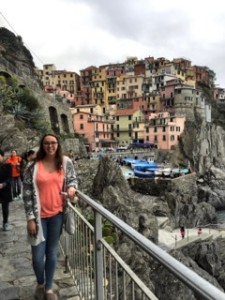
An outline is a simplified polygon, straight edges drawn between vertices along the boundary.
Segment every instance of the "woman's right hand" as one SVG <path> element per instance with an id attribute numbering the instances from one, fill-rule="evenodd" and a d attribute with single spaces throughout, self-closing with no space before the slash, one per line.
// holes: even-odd
<path id="1" fill-rule="evenodd" d="M 35 219 L 30 219 L 32 220 L 27 221 L 27 230 L 29 235 L 32 236 L 37 236 L 38 231 L 37 228 L 37 224 Z"/>

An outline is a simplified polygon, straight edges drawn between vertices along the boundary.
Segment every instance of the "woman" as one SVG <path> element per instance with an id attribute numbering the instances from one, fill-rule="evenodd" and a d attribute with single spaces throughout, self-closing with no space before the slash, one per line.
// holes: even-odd
<path id="1" fill-rule="evenodd" d="M 20 200 L 21 198 L 21 180 L 20 175 L 21 175 L 20 171 L 20 167 L 22 160 L 22 158 L 21 157 L 17 155 L 17 151 L 14 149 L 12 150 L 11 151 L 11 156 L 6 159 L 6 162 L 11 164 L 12 168 L 12 182 L 13 196 L 15 200 Z"/>
<path id="2" fill-rule="evenodd" d="M 12 200 L 11 184 L 12 176 L 12 168 L 10 164 L 4 162 L 4 153 L 1 149 L 0 152 L 0 202 L 2 205 L 3 225 L 3 231 L 7 231 L 8 229 L 8 224 L 9 208 L 9 204 Z"/>
<path id="3" fill-rule="evenodd" d="M 40 141 L 40 146 L 35 159 L 24 174 L 23 197 L 27 221 L 28 239 L 31 245 L 33 267 L 37 281 L 37 286 L 35 292 L 35 299 L 57 300 L 57 296 L 52 289 L 53 282 L 57 258 L 57 250 L 59 238 L 62 231 L 63 219 L 63 199 L 60 193 L 63 189 L 66 191 L 71 201 L 74 199 L 77 187 L 77 181 L 75 171 L 71 160 L 67 157 L 62 155 L 62 149 L 58 137 L 53 134 L 45 134 Z"/>

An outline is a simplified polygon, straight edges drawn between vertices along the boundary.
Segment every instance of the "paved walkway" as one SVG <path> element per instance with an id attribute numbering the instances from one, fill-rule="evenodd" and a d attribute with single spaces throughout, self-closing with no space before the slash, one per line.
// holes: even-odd
<path id="1" fill-rule="evenodd" d="M 187 245 L 193 242 L 194 241 L 201 239 L 202 240 L 211 239 L 215 239 L 219 237 L 225 237 L 225 230 L 217 229 L 206 228 L 202 228 L 202 232 L 199 236 L 198 233 L 198 228 L 192 228 L 186 229 L 185 236 L 184 240 L 182 238 L 179 229 L 174 229 L 176 230 L 171 231 L 161 228 L 159 228 L 158 234 L 159 244 L 160 247 L 166 250 L 173 249 L 177 249 Z M 159 226 L 160 227 L 164 227 L 163 226 L 164 223 L 165 225 L 168 218 L 159 218 L 161 217 L 157 218 Z"/>
<path id="2" fill-rule="evenodd" d="M 33 295 L 36 284 L 31 262 L 31 258 L 30 247 L 26 240 L 26 223 L 24 210 L 22 201 L 15 201 L 10 204 L 9 231 L 5 232 L 2 229 L 2 214 L 0 208 L 0 300 L 30 300 L 34 299 Z M 55 278 L 54 289 L 57 293 L 60 300 L 80 300 L 77 290 L 74 286 L 70 274 L 65 273 L 64 260 L 61 254 L 59 254 L 58 265 Z"/>
<path id="3" fill-rule="evenodd" d="M 9 231 L 6 232 L 2 231 L 2 214 L 0 211 L 0 300 L 30 300 L 34 299 L 33 295 L 36 284 L 31 263 L 31 258 L 30 247 L 26 240 L 26 223 L 24 210 L 22 201 L 15 201 L 10 204 Z M 55 278 L 54 289 L 57 293 L 60 300 L 79 300 L 77 289 L 74 287 L 72 279 L 68 273 L 65 273 L 64 259 L 59 252 L 58 265 Z M 182 240 L 178 229 L 172 232 L 164 229 L 159 229 L 159 244 L 162 248 L 169 249 L 182 247 L 185 244 L 190 243 L 194 239 L 199 238 L 197 234 L 197 229 L 189 229 L 186 233 L 186 238 Z M 213 238 L 221 235 L 221 231 L 215 230 L 204 229 L 201 238 L 207 238 L 213 234 Z M 165 224 L 167 218 L 158 218 L 159 225 Z"/>

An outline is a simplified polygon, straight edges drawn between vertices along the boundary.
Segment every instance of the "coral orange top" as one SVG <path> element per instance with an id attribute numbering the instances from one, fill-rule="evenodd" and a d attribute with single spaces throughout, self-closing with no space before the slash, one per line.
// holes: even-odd
<path id="1" fill-rule="evenodd" d="M 51 217 L 63 211 L 63 198 L 60 194 L 61 190 L 62 192 L 64 175 L 63 169 L 61 172 L 55 171 L 50 173 L 45 170 L 42 161 L 38 162 L 37 174 L 37 178 L 36 178 L 39 195 L 41 206 L 41 218 L 44 218 Z"/>
<path id="2" fill-rule="evenodd" d="M 18 170 L 16 165 L 21 163 L 22 159 L 21 157 L 16 155 L 17 156 L 11 156 L 6 159 L 6 162 L 10 163 L 12 166 L 12 177 L 16 177 L 20 176 L 20 171 Z"/>

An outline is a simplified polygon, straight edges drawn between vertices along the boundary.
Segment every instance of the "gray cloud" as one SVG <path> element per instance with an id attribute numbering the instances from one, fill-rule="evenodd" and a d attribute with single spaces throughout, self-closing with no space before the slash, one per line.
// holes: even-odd
<path id="1" fill-rule="evenodd" d="M 216 72 L 219 84 L 225 86 L 225 59 L 224 50 L 225 42 L 223 38 L 225 34 L 225 9 L 221 6 L 216 6 L 216 2 L 206 2 L 203 7 L 200 2 L 192 0 L 185 2 L 178 0 L 115 0 L 111 1 L 105 0 L 54 0 L 53 14 L 42 13 L 40 9 L 41 4 L 35 7 L 35 11 L 39 10 L 38 21 L 40 26 L 35 25 L 36 15 L 32 15 L 32 19 L 26 21 L 30 15 L 21 9 L 20 14 L 14 13 L 12 20 L 17 30 L 31 49 L 47 63 L 55 63 L 56 67 L 77 71 L 91 65 L 97 66 L 113 62 L 123 62 L 127 56 L 136 56 L 140 59 L 149 56 L 170 58 L 187 57 L 194 64 L 207 66 Z M 3 2 L 3 7 L 8 8 L 9 13 L 13 14 L 10 4 L 13 0 Z M 21 0 L 21 5 L 29 4 L 32 9 L 35 4 L 30 5 L 29 0 Z M 49 5 L 46 9 L 51 6 L 48 1 L 40 0 L 42 4 Z M 28 21 L 29 26 L 21 26 Z M 18 27 L 23 29 L 19 31 Z"/>

